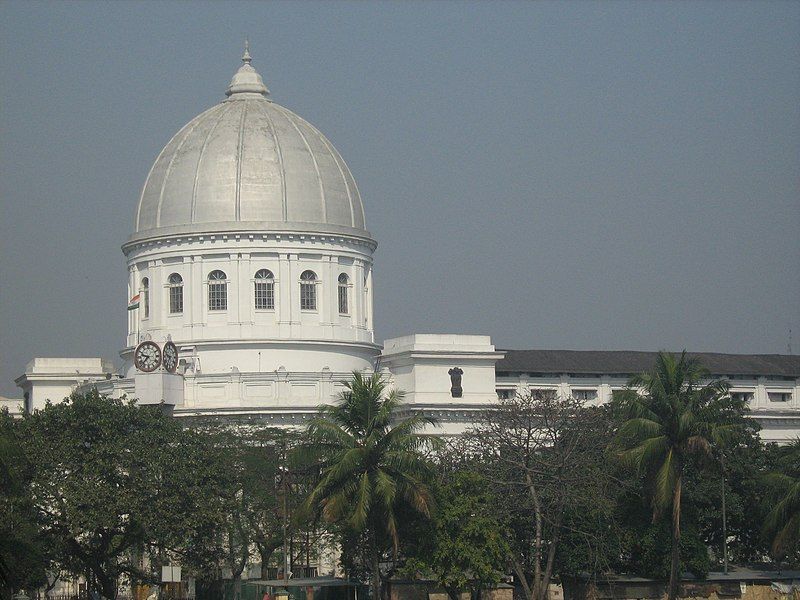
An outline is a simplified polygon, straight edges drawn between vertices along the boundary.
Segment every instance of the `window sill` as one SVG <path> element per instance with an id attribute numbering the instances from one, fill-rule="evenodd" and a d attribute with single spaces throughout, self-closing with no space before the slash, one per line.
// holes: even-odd
<path id="1" fill-rule="evenodd" d="M 274 313 L 275 311 L 275 309 L 274 308 L 268 309 L 259 309 L 257 308 L 253 310 L 257 313 Z"/>

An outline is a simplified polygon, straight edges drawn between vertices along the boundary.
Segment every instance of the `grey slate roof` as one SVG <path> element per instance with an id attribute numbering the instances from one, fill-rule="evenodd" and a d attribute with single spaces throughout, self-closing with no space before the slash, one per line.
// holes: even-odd
<path id="1" fill-rule="evenodd" d="M 507 355 L 496 364 L 496 372 L 564 374 L 569 373 L 604 374 L 633 374 L 649 370 L 655 362 L 657 352 L 627 351 L 585 351 L 563 350 L 503 350 Z M 739 375 L 800 377 L 800 355 L 787 355 L 767 354 L 757 355 L 710 353 L 687 353 L 698 357 L 711 373 L 717 375 Z"/>

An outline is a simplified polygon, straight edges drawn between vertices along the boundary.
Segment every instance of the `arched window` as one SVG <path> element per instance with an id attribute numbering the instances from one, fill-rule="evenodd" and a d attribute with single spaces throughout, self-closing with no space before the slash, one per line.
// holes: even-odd
<path id="1" fill-rule="evenodd" d="M 344 315 L 349 314 L 348 296 L 349 280 L 348 276 L 343 273 L 338 276 L 338 303 L 339 313 Z"/>
<path id="2" fill-rule="evenodd" d="M 254 302 L 256 310 L 274 310 L 274 277 L 272 272 L 266 269 L 261 269 L 255 273 Z"/>
<path id="3" fill-rule="evenodd" d="M 219 270 L 213 270 L 208 277 L 208 307 L 210 311 L 222 311 L 227 310 L 227 277 L 225 273 Z"/>
<path id="4" fill-rule="evenodd" d="M 146 277 L 141 280 L 141 300 L 143 312 L 143 317 L 148 319 L 149 315 L 149 279 Z"/>
<path id="5" fill-rule="evenodd" d="M 180 274 L 174 273 L 168 277 L 169 301 L 169 314 L 179 314 L 183 312 L 183 280 Z"/>
<path id="6" fill-rule="evenodd" d="M 300 277 L 300 306 L 301 310 L 308 310 L 312 311 L 317 310 L 316 291 L 317 278 L 315 272 L 308 270 L 302 273 Z"/>

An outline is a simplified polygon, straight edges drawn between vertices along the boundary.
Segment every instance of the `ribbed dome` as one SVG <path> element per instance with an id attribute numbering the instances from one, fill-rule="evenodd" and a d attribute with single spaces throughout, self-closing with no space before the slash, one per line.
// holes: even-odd
<path id="1" fill-rule="evenodd" d="M 250 64 L 250 55 L 246 50 L 243 65 L 235 75 L 227 91 L 228 99 L 197 116 L 174 136 L 156 159 L 144 186 L 137 211 L 134 238 L 143 238 L 169 231 L 208 231 L 238 229 L 349 232 L 366 234 L 364 210 L 356 184 L 346 164 L 330 142 L 313 126 L 289 110 L 271 101 L 260 76 Z"/>

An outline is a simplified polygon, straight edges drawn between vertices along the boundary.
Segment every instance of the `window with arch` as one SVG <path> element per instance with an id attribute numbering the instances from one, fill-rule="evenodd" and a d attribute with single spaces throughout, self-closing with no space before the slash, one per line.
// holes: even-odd
<path id="1" fill-rule="evenodd" d="M 210 311 L 222 311 L 227 310 L 227 277 L 225 273 L 219 270 L 213 270 L 208 277 L 208 307 Z"/>
<path id="2" fill-rule="evenodd" d="M 146 277 L 144 277 L 141 282 L 141 301 L 144 319 L 149 317 L 150 302 L 149 304 L 149 279 Z"/>
<path id="3" fill-rule="evenodd" d="M 267 269 L 259 269 L 255 275 L 254 298 L 254 305 L 256 310 L 273 310 L 275 306 L 274 301 L 274 277 L 272 272 Z"/>
<path id="4" fill-rule="evenodd" d="M 183 280 L 180 274 L 174 273 L 168 277 L 169 309 L 169 314 L 179 314 L 183 312 Z"/>
<path id="5" fill-rule="evenodd" d="M 350 284 L 348 276 L 344 273 L 341 273 L 338 278 L 338 305 L 339 313 L 344 315 L 349 314 L 348 291 Z"/>
<path id="6" fill-rule="evenodd" d="M 312 270 L 305 270 L 300 277 L 300 306 L 301 310 L 308 310 L 312 311 L 317 310 L 317 299 L 316 294 L 317 276 Z"/>

